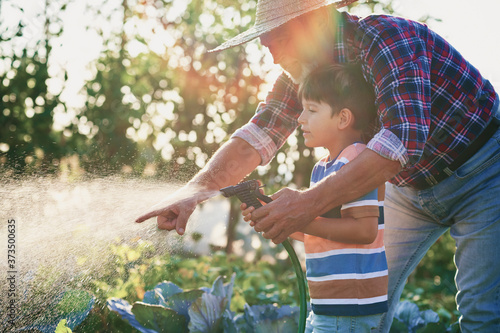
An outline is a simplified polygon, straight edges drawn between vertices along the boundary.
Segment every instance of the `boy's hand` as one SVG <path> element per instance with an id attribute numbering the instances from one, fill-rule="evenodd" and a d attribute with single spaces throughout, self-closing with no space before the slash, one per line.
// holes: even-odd
<path id="1" fill-rule="evenodd" d="M 242 211 L 242 216 L 244 217 L 244 221 L 249 222 L 250 222 L 250 226 L 252 226 L 252 228 L 255 224 L 251 219 L 251 214 L 255 209 L 253 206 L 249 207 L 244 203 L 243 202 L 240 206 L 240 208 Z"/>
<path id="2" fill-rule="evenodd" d="M 253 227 L 255 226 L 255 222 L 250 219 L 252 218 L 251 214 L 256 208 L 252 206 L 249 207 L 248 208 L 246 203 L 242 203 L 240 206 L 240 208 L 242 211 L 242 216 L 244 217 L 244 221 L 249 222 L 250 226 Z M 265 195 L 263 188 L 261 187 L 260 186 L 259 191 L 260 193 L 264 195 Z M 264 205 L 266 204 L 264 203 L 259 199 L 260 202 Z M 262 184 L 259 180 L 259 184 L 262 186 Z"/>
<path id="3" fill-rule="evenodd" d="M 263 237 L 267 239 L 271 239 L 276 245 L 286 240 L 289 235 L 300 230 L 312 221 L 316 216 L 320 215 L 315 204 L 315 200 L 307 197 L 307 191 L 300 191 L 288 188 L 284 188 L 271 196 L 273 201 L 251 213 L 251 218 L 254 228 L 258 232 L 264 232 Z"/>

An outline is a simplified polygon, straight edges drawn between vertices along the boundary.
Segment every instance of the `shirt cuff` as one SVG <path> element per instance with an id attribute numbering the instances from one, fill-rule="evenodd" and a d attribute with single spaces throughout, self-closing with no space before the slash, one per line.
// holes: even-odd
<path id="1" fill-rule="evenodd" d="M 267 165 L 271 161 L 275 154 L 277 150 L 275 142 L 267 135 L 268 134 L 255 124 L 250 122 L 235 131 L 231 138 L 236 137 L 240 138 L 248 142 L 253 148 L 257 150 L 261 157 L 261 165 Z"/>
<path id="2" fill-rule="evenodd" d="M 407 150 L 400 139 L 393 133 L 389 130 L 385 129 L 381 129 L 368 143 L 367 148 L 386 158 L 394 161 L 398 160 L 403 168 L 405 168 L 409 161 Z"/>

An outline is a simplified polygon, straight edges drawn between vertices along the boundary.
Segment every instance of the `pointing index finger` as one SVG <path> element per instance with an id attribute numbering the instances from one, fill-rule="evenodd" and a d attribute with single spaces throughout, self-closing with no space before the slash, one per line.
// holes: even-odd
<path id="1" fill-rule="evenodd" d="M 135 221 L 135 222 L 140 223 L 145 221 L 151 218 L 159 215 L 160 213 L 160 211 L 159 210 L 156 210 L 149 212 L 138 217 Z"/>

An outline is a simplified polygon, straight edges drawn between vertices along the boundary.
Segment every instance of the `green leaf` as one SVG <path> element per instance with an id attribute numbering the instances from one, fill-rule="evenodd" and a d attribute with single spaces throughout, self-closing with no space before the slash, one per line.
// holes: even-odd
<path id="1" fill-rule="evenodd" d="M 278 308 L 272 305 L 257 305 L 251 306 L 245 305 L 244 315 L 237 320 L 240 326 L 251 332 L 259 333 L 280 332 L 294 332 L 298 330 L 298 314 L 299 310 L 295 307 L 285 306 Z"/>
<path id="2" fill-rule="evenodd" d="M 189 319 L 189 315 L 188 310 L 191 305 L 200 297 L 201 297 L 204 292 L 201 290 L 196 289 L 190 291 L 179 293 L 171 296 L 169 300 L 166 303 L 166 307 L 170 308 Z"/>
<path id="3" fill-rule="evenodd" d="M 163 307 L 163 306 L 147 304 L 142 302 L 136 302 L 132 307 L 132 312 L 139 323 L 146 328 L 155 330 L 160 333 L 180 333 L 187 332 L 186 318 L 170 308 Z"/>
<path id="4" fill-rule="evenodd" d="M 57 326 L 55 332 L 53 333 L 72 333 L 72 330 L 68 327 L 66 325 L 67 322 L 66 319 L 62 319 Z"/>
<path id="5" fill-rule="evenodd" d="M 439 321 L 439 315 L 435 312 L 432 310 L 424 310 L 426 311 L 421 311 L 420 315 L 423 319 L 427 324 L 432 323 L 438 323 Z"/>
<path id="6" fill-rule="evenodd" d="M 273 332 L 280 333 L 295 332 L 298 330 L 298 326 L 293 318 L 289 318 L 283 317 L 285 318 L 281 318 L 273 320 L 269 319 L 258 322 L 260 323 L 256 327 L 254 333 L 266 333 Z"/>
<path id="7" fill-rule="evenodd" d="M 171 282 L 162 282 L 157 284 L 153 290 L 147 291 L 144 295 L 143 302 L 149 304 L 159 305 L 163 305 L 167 302 L 170 297 L 174 295 L 182 292 L 183 290 L 175 284 Z"/>
<path id="8" fill-rule="evenodd" d="M 396 309 L 395 318 L 403 323 L 406 324 L 409 330 L 412 331 L 414 327 L 418 326 L 422 320 L 420 317 L 420 312 L 417 305 L 411 302 L 407 301 L 399 302 Z"/>
<path id="9" fill-rule="evenodd" d="M 84 291 L 76 290 L 71 290 L 60 293 L 56 296 L 45 310 L 43 316 L 35 319 L 31 325 L 22 328 L 19 330 L 31 330 L 35 329 L 45 333 L 53 333 L 60 324 L 61 320 L 66 320 L 67 326 L 71 329 L 73 329 L 81 323 L 87 316 L 94 304 L 94 296 Z"/>
<path id="10" fill-rule="evenodd" d="M 135 328 L 139 331 L 143 333 L 156 333 L 156 331 L 154 330 L 147 329 L 140 324 L 137 320 L 132 312 L 132 306 L 126 300 L 115 298 L 110 298 L 107 302 L 108 308 L 112 311 L 116 312 L 124 320 L 128 322 L 131 326 Z"/>
<path id="11" fill-rule="evenodd" d="M 431 323 L 439 323 L 439 318 L 438 314 L 431 310 L 420 311 L 417 305 L 409 301 L 404 301 L 399 303 L 398 303 L 395 314 L 395 318 L 406 325 L 410 333 L 416 332 L 418 328 L 422 328 Z"/>
<path id="12" fill-rule="evenodd" d="M 93 303 L 93 296 L 88 293 L 84 291 L 78 290 L 69 290 L 64 293 L 63 297 L 59 303 L 58 302 L 55 309 L 64 315 L 71 314 L 75 315 L 79 313 L 83 313 L 89 309 L 89 303 Z"/>
<path id="13" fill-rule="evenodd" d="M 227 305 L 228 301 L 226 298 L 205 293 L 193 303 L 189 309 L 190 322 L 188 326 L 191 333 L 212 333 L 223 332 L 222 320 L 223 314 Z"/>
<path id="14" fill-rule="evenodd" d="M 227 309 L 229 309 L 231 297 L 232 297 L 233 289 L 234 284 L 236 275 L 234 272 L 231 277 L 231 281 L 225 285 L 223 283 L 223 278 L 222 276 L 218 276 L 214 282 L 212 288 L 208 290 L 204 290 L 213 295 L 221 297 L 222 297 L 228 300 L 227 307 Z"/>
<path id="15" fill-rule="evenodd" d="M 223 284 L 223 278 L 222 276 L 218 276 L 214 282 L 211 290 L 210 293 L 216 296 L 225 297 L 226 297 L 226 291 Z"/>
<path id="16" fill-rule="evenodd" d="M 235 320 L 234 313 L 226 309 L 224 312 L 222 322 L 223 328 L 223 332 L 226 333 L 238 333 L 239 331 Z"/>

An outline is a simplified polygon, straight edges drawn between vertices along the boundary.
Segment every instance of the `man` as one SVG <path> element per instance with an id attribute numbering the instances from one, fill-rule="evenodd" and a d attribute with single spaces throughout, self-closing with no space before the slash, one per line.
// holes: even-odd
<path id="1" fill-rule="evenodd" d="M 273 202 L 254 211 L 251 216 L 256 229 L 277 244 L 320 215 L 335 207 L 359 197 L 387 181 L 385 240 L 389 271 L 389 312 L 380 325 L 380 331 L 388 331 L 406 279 L 433 243 L 448 229 L 456 241 L 457 289 L 457 304 L 461 314 L 460 323 L 463 332 L 500 332 L 500 265 L 496 262 L 500 249 L 500 206 L 496 203 L 500 195 L 500 130 L 500 102 L 491 84 L 448 43 L 422 24 L 390 16 L 372 16 L 362 19 L 334 9 L 348 3 L 323 0 L 261 0 L 258 4 L 255 26 L 218 47 L 214 51 L 236 46 L 258 37 L 271 52 L 275 61 L 287 72 L 278 78 L 273 89 L 250 122 L 238 131 L 212 158 L 205 168 L 183 188 L 188 195 L 173 203 L 160 204 L 155 209 L 137 219 L 138 223 L 157 215 L 158 227 L 183 233 L 188 219 L 198 203 L 209 197 L 211 191 L 237 183 L 259 165 L 268 163 L 297 125 L 297 118 L 302 110 L 296 95 L 297 84 L 313 68 L 322 63 L 361 63 L 365 78 L 374 88 L 380 121 L 378 131 L 362 153 L 333 177 L 327 177 L 313 188 L 302 191 L 283 189 L 272 196 Z"/>

